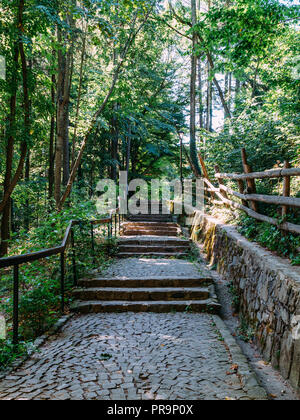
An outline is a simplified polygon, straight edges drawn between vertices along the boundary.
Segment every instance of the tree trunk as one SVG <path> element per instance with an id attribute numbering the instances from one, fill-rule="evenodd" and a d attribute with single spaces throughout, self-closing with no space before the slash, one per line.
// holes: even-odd
<path id="1" fill-rule="evenodd" d="M 77 99 L 76 112 L 75 122 L 74 133 L 72 144 L 72 168 L 73 168 L 75 161 L 76 148 L 77 134 L 79 117 L 80 105 L 81 98 L 82 92 L 83 79 L 84 71 L 84 66 L 86 54 L 86 44 L 87 36 L 88 24 L 87 22 L 82 42 L 82 49 L 80 66 L 80 70 L 79 83 Z"/>
<path id="2" fill-rule="evenodd" d="M 10 208 L 11 204 L 10 195 L 4 200 L 11 183 L 13 162 L 14 144 L 15 139 L 14 134 L 16 118 L 16 106 L 18 83 L 17 84 L 18 74 L 19 46 L 19 35 L 14 47 L 14 52 L 12 78 L 10 82 L 11 93 L 10 102 L 9 128 L 8 135 L 9 135 L 6 148 L 6 167 L 4 181 L 4 194 L 3 199 L 4 201 L 2 210 L 1 231 L 1 235 L 0 258 L 7 254 L 8 250 L 8 242 L 10 238 Z M 19 4 L 17 26 L 19 33 L 23 25 L 24 0 L 20 0 Z"/>
<path id="3" fill-rule="evenodd" d="M 190 96 L 190 154 L 193 165 L 196 169 L 198 176 L 201 176 L 201 171 L 198 160 L 196 141 L 196 90 L 197 68 L 197 57 L 195 53 L 195 49 L 197 42 L 197 37 L 196 33 L 193 33 L 193 48 L 191 60 L 191 73 Z M 197 24 L 197 15 L 196 0 L 191 0 L 192 17 L 192 21 L 193 27 Z"/>
<path id="4" fill-rule="evenodd" d="M 52 76 L 51 97 L 52 111 L 50 129 L 49 153 L 49 172 L 48 176 L 49 188 L 49 198 L 50 200 L 53 196 L 54 182 L 54 165 L 55 155 L 54 151 L 55 143 L 55 128 L 56 117 L 55 119 L 56 109 L 55 93 L 56 79 L 54 73 Z"/>
<path id="5" fill-rule="evenodd" d="M 238 100 L 240 92 L 241 87 L 241 83 L 240 80 L 236 79 L 235 94 L 235 99 L 234 97 L 235 105 L 235 109 L 238 105 Z"/>
<path id="6" fill-rule="evenodd" d="M 198 61 L 198 80 L 199 100 L 199 124 L 201 129 L 205 128 L 204 127 L 204 116 L 203 97 L 203 90 L 202 71 L 202 66 L 201 59 L 199 56 Z"/>
<path id="7" fill-rule="evenodd" d="M 210 65 L 208 61 L 207 66 L 207 89 L 206 108 L 206 117 L 207 115 L 206 122 L 206 130 L 210 132 L 212 132 L 213 102 L 213 87 L 212 82 L 210 79 L 211 75 L 210 70 Z"/>
<path id="8" fill-rule="evenodd" d="M 62 32 L 60 28 L 58 28 L 58 43 L 61 47 L 58 51 L 58 73 L 57 96 L 57 137 L 55 159 L 55 176 L 54 174 L 55 184 L 54 195 L 57 207 L 58 209 L 61 197 L 62 169 L 63 171 L 63 183 L 66 185 L 70 176 L 70 164 L 69 141 L 69 111 L 70 89 L 72 66 L 72 47 L 66 53 L 61 49 L 67 45 L 63 45 L 63 39 L 66 40 L 66 34 Z"/>
<path id="9" fill-rule="evenodd" d="M 28 199 L 26 200 L 25 211 L 25 229 L 28 233 L 30 226 L 30 203 Z M 29 185 L 30 175 L 30 152 L 28 152 L 25 166 L 25 179 L 27 186 Z"/>

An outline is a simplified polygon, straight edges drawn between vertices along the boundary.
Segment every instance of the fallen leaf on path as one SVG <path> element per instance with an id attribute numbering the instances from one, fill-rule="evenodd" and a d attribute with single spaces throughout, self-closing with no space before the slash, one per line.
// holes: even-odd
<path id="1" fill-rule="evenodd" d="M 239 368 L 240 367 L 236 364 L 235 364 L 231 366 L 231 370 L 237 372 Z"/>

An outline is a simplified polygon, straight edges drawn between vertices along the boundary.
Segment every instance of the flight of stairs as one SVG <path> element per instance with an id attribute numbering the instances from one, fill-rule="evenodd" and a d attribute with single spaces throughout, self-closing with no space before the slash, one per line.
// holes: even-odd
<path id="1" fill-rule="evenodd" d="M 126 238 L 122 238 L 119 242 L 119 258 L 144 257 L 167 258 L 172 258 L 170 257 L 178 258 L 187 257 L 190 249 L 190 241 L 174 237 L 169 237 L 165 236 L 156 238 L 149 236 L 130 236 Z"/>
<path id="2" fill-rule="evenodd" d="M 77 301 L 74 306 L 74 310 L 80 313 L 125 312 L 181 312 L 185 311 L 217 313 L 220 307 L 215 296 L 213 281 L 209 272 L 197 275 L 193 269 L 193 275 L 186 276 L 148 276 L 146 271 L 145 276 L 136 278 L 120 277 L 108 278 L 95 276 L 89 279 L 80 280 L 78 288 L 74 292 L 74 296 Z M 188 256 L 191 244 L 189 240 L 179 238 L 178 236 L 181 232 L 180 227 L 172 221 L 172 216 L 165 214 L 145 215 L 131 216 L 123 225 L 122 230 L 123 234 L 119 242 L 119 258 L 137 258 L 139 262 L 147 261 L 153 264 L 180 264 L 179 259 Z M 183 264 L 193 264 L 187 262 Z"/>
<path id="3" fill-rule="evenodd" d="M 97 277 L 80 281 L 79 288 L 74 291 L 74 297 L 78 300 L 74 308 L 77 312 L 86 314 L 91 313 L 116 312 L 185 312 L 183 311 L 217 313 L 220 307 L 215 296 L 213 282 L 209 274 L 207 276 L 203 275 L 184 277 L 164 277 L 114 278 L 105 278 Z"/>
<path id="4" fill-rule="evenodd" d="M 137 222 L 129 221 L 123 224 L 123 236 L 177 236 L 180 231 L 177 224 L 170 222 L 164 222 L 146 221 L 142 222 L 142 221 Z"/>

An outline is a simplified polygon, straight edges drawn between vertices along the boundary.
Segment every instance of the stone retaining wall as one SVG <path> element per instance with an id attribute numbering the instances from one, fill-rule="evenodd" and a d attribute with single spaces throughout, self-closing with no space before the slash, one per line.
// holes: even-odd
<path id="1" fill-rule="evenodd" d="M 279 368 L 284 378 L 288 379 L 294 388 L 300 391 L 300 268 L 291 266 L 289 262 L 274 255 L 260 246 L 249 241 L 239 233 L 235 227 L 224 225 L 216 219 L 208 216 L 200 217 L 196 215 L 198 228 L 193 230 L 193 239 L 197 239 L 203 243 L 210 262 L 218 266 L 218 270 L 228 281 L 233 283 L 240 300 L 240 313 L 256 333 L 257 341 L 266 359 L 271 362 L 274 367 Z"/>

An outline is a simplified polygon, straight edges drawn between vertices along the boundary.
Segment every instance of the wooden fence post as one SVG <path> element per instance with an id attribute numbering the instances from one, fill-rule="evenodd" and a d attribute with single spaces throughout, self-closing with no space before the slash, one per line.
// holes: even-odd
<path id="1" fill-rule="evenodd" d="M 227 199 L 228 199 L 228 195 L 227 195 L 226 191 L 225 191 L 221 189 L 220 190 L 220 191 L 223 197 Z M 220 187 L 225 184 L 224 183 L 224 182 L 222 178 L 218 178 L 219 187 Z M 220 173 L 220 169 L 218 165 L 215 165 L 215 172 L 216 174 Z"/>
<path id="2" fill-rule="evenodd" d="M 198 155 L 200 163 L 203 173 L 204 178 L 205 178 L 209 181 L 211 182 L 204 160 L 201 155 L 200 152 Z M 215 196 L 214 192 L 210 192 L 211 198 L 214 199 L 215 197 Z"/>
<path id="3" fill-rule="evenodd" d="M 242 155 L 242 159 L 243 167 L 245 174 L 251 173 L 252 171 L 252 169 L 250 165 L 248 164 L 247 155 L 245 148 L 243 148 L 241 153 Z M 256 187 L 255 180 L 253 179 L 247 179 L 247 183 L 248 193 L 251 194 L 256 194 Z M 259 212 L 259 207 L 257 202 L 253 201 L 251 201 L 250 206 L 251 204 L 251 208 L 256 212 Z"/>
<path id="4" fill-rule="evenodd" d="M 239 190 L 240 194 L 244 194 L 245 188 L 244 189 L 245 185 L 243 180 L 238 180 L 238 182 Z M 247 201 L 246 200 L 242 200 L 242 203 L 245 207 L 249 207 L 249 205 Z"/>
<path id="5" fill-rule="evenodd" d="M 290 176 L 286 176 L 284 177 L 283 188 L 283 196 L 286 197 L 290 197 L 291 191 L 291 178 Z M 283 206 L 282 209 L 282 217 L 286 217 L 289 211 L 289 207 L 287 206 Z M 284 165 L 284 169 L 288 169 L 292 167 L 288 161 L 285 161 Z"/>

